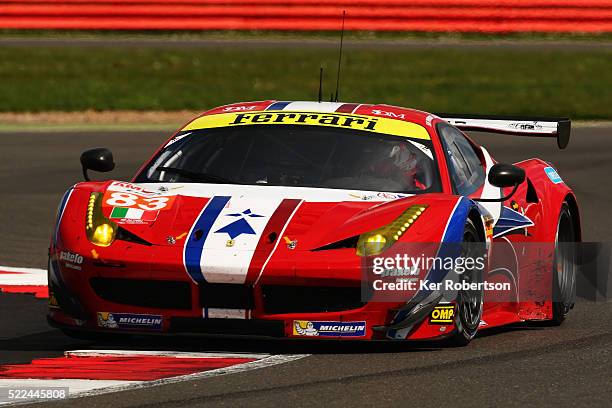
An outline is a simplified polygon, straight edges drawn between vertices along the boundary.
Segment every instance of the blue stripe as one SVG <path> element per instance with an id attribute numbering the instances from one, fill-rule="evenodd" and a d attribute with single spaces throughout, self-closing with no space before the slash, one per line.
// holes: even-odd
<path id="1" fill-rule="evenodd" d="M 290 104 L 292 102 L 275 102 L 266 109 L 267 110 L 283 110 L 286 106 Z"/>
<path id="2" fill-rule="evenodd" d="M 468 213 L 471 207 L 470 201 L 461 196 L 459 202 L 451 215 L 436 257 L 443 259 L 449 257 L 454 259 L 460 255 L 460 245 L 463 241 L 463 235 Z M 440 283 L 448 273 L 446 269 L 435 268 L 436 263 L 427 275 L 425 279 L 432 283 Z M 411 299 L 421 301 L 431 294 L 431 289 L 421 290 Z M 409 314 L 410 310 L 406 310 L 399 313 L 395 316 L 391 324 L 395 324 L 403 320 Z M 389 330 L 387 335 L 391 338 L 395 338 L 397 330 Z"/>
<path id="3" fill-rule="evenodd" d="M 208 203 L 196 221 L 192 229 L 191 235 L 189 236 L 185 245 L 185 252 L 184 256 L 185 262 L 185 267 L 188 273 L 194 281 L 199 282 L 205 281 L 204 277 L 201 270 L 200 262 L 204 244 L 209 234 L 213 224 L 229 200 L 230 196 L 214 196 Z M 196 240 L 196 232 L 201 230 L 202 236 Z"/>
<path id="4" fill-rule="evenodd" d="M 69 188 L 64 194 L 60 202 L 58 209 L 55 227 L 54 236 L 54 243 L 56 246 L 59 238 L 59 233 L 60 225 L 63 215 L 63 213 L 67 204 L 69 196 L 70 196 L 73 189 Z"/>

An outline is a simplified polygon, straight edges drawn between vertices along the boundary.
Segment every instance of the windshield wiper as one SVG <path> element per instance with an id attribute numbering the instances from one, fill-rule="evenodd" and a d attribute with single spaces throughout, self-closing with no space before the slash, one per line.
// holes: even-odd
<path id="1" fill-rule="evenodd" d="M 156 171 L 165 171 L 169 172 L 174 173 L 187 178 L 193 181 L 200 182 L 209 182 L 225 184 L 242 184 L 235 181 L 230 180 L 222 177 L 207 173 L 200 173 L 178 168 L 170 167 L 165 167 L 161 166 L 156 168 Z"/>

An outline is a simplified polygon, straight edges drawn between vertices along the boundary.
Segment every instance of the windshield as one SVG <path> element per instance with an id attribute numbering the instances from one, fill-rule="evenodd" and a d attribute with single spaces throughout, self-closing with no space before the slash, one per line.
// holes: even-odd
<path id="1" fill-rule="evenodd" d="M 274 125 L 224 127 L 181 132 L 169 142 L 136 178 L 135 182 L 197 182 L 312 187 L 410 193 L 440 191 L 438 172 L 430 140 L 393 136 L 357 130 L 318 126 Z"/>

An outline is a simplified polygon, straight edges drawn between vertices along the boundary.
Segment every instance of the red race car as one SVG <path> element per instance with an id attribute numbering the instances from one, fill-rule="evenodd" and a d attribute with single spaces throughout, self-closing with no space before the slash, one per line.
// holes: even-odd
<path id="1" fill-rule="evenodd" d="M 535 158 L 512 164 L 496 163 L 487 150 L 471 141 L 461 130 L 478 130 L 516 135 L 556 137 L 561 149 L 569 142 L 570 122 L 566 119 L 437 115 L 393 106 L 343 103 L 262 101 L 229 105 L 209 110 L 180 129 L 139 169 L 132 181 L 87 181 L 72 186 L 62 198 L 51 243 L 49 263 L 49 322 L 71 336 L 192 333 L 345 340 L 408 339 L 445 339 L 456 344 L 466 345 L 479 330 L 529 320 L 547 320 L 560 325 L 572 305 L 575 270 L 570 246 L 561 244 L 580 241 L 580 223 L 576 197 L 550 164 Z M 111 151 L 92 149 L 80 156 L 86 181 L 89 170 L 104 172 L 115 168 Z M 451 265 L 406 263 L 408 254 L 450 259 Z M 477 255 L 482 262 L 458 264 L 468 254 Z"/>

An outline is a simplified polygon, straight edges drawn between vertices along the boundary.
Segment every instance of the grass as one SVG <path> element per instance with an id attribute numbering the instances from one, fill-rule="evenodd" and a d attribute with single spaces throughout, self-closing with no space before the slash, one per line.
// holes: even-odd
<path id="1" fill-rule="evenodd" d="M 158 110 L 203 109 L 236 101 L 269 99 L 292 100 L 313 100 L 317 96 L 319 67 L 326 68 L 325 94 L 329 97 L 335 82 L 337 51 L 329 48 L 272 48 L 249 46 L 218 48 L 182 48 L 58 47 L 0 47 L 0 111 L 40 111 L 121 110 L 125 109 Z M 493 48 L 415 50 L 395 48 L 350 49 L 343 58 L 340 100 L 362 102 L 380 102 L 412 107 L 434 112 L 451 112 L 569 116 L 575 119 L 612 119 L 612 92 L 612 52 L 606 48 L 563 51 L 537 49 Z"/>

